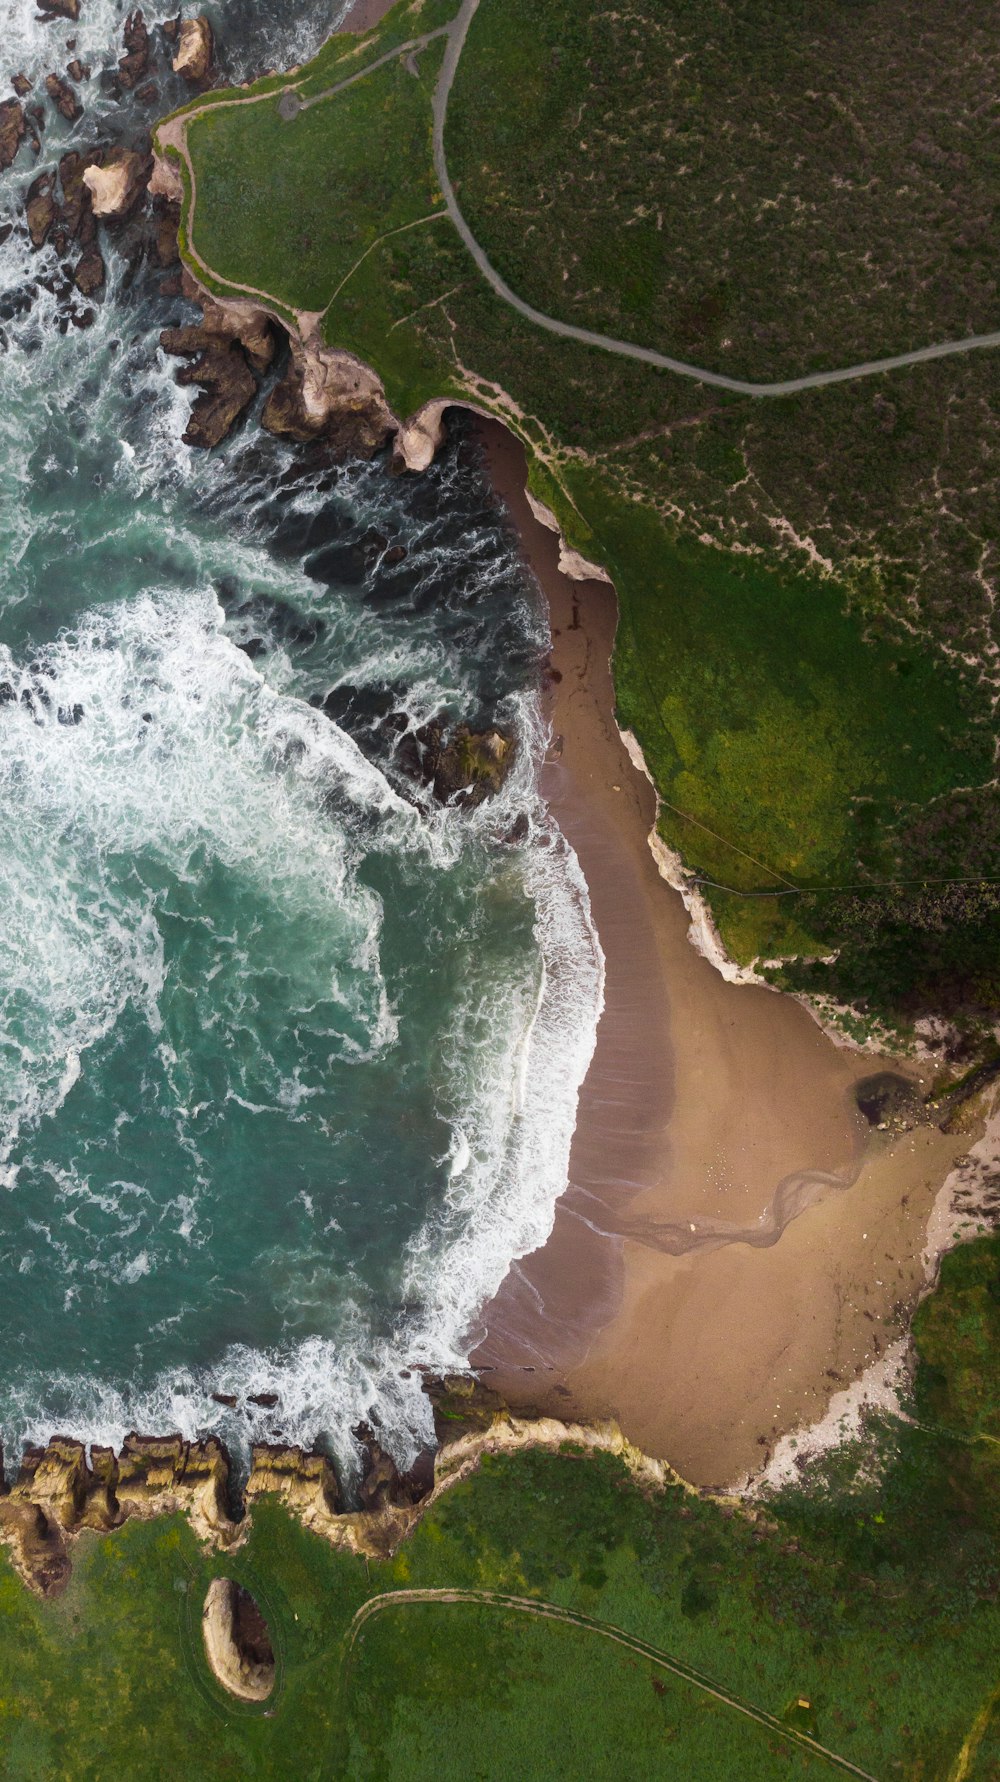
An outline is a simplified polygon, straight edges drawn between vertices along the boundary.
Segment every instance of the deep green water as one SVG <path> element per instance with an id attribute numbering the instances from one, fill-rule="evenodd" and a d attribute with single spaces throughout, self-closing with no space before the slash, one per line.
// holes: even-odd
<path id="1" fill-rule="evenodd" d="M 469 443 L 458 437 L 426 478 L 391 480 L 383 463 L 337 470 L 248 430 L 219 455 L 193 454 L 179 444 L 187 404 L 155 339 L 183 308 L 117 262 L 94 328 L 60 333 L 57 302 L 28 282 L 46 265 L 17 231 L 0 250 L 3 324 L 0 501 L 0 1421 L 9 1447 L 60 1430 L 116 1441 L 130 1428 L 217 1430 L 241 1452 L 254 1434 L 328 1440 L 349 1458 L 351 1424 L 373 1415 L 404 1460 L 428 1429 L 413 1363 L 458 1364 L 479 1307 L 516 1256 L 543 1239 L 565 1177 L 576 1094 L 592 1046 L 601 972 L 579 871 L 534 791 L 542 739 L 537 694 L 545 619 Z M 516 726 L 517 767 L 501 798 L 472 814 L 434 808 L 405 781 L 382 719 L 390 709 L 415 725 L 439 712 Z M 291 60 L 303 27 L 272 16 L 264 61 Z M 4 190 L 10 211 L 30 174 L 17 165 Z M 101 0 L 111 55 L 119 10 Z M 248 1392 L 279 1394 L 275 1409 L 247 1406 Z M 385 540 L 406 546 L 401 564 L 381 561 Z M 312 705 L 333 691 L 338 723 Z"/>

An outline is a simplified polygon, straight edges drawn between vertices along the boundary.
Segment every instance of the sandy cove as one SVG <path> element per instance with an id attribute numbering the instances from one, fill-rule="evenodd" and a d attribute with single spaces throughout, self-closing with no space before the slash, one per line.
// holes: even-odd
<path id="1" fill-rule="evenodd" d="M 526 498 L 524 449 L 501 425 L 480 426 L 495 488 L 519 529 L 525 556 L 549 599 L 555 680 L 548 698 L 553 739 L 541 782 L 552 811 L 581 861 L 606 961 L 606 1004 L 580 1102 L 566 1189 L 548 1243 L 515 1265 L 482 1317 L 485 1334 L 473 1357 L 516 1408 L 574 1417 L 615 1416 L 630 1440 L 701 1485 L 729 1486 L 760 1470 L 780 1436 L 823 1415 L 831 1394 L 858 1377 L 895 1336 L 924 1283 L 921 1252 L 935 1193 L 971 1140 L 926 1127 L 894 1140 L 869 1134 L 853 1103 L 852 1084 L 891 1062 L 836 1046 L 797 1001 L 766 989 L 730 984 L 690 945 L 682 899 L 660 877 L 647 840 L 656 814 L 653 790 L 633 765 L 614 721 L 610 658 L 618 612 L 612 587 L 594 580 L 572 582 L 558 568 L 559 541 L 534 518 Z"/>

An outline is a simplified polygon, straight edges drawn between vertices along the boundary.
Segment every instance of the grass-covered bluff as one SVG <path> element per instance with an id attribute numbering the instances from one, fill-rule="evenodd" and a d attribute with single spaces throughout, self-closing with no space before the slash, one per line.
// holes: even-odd
<path id="1" fill-rule="evenodd" d="M 621 719 L 637 733 L 663 798 L 662 831 L 704 887 L 727 947 L 740 961 L 772 960 L 779 980 L 906 1026 L 940 1012 L 975 1032 L 1000 1003 L 1000 826 L 991 723 L 995 687 L 1000 355 L 988 351 L 777 399 L 739 397 L 544 333 L 506 305 L 481 276 L 446 214 L 433 172 L 431 107 L 445 39 L 358 73 L 455 16 L 453 0 L 409 0 L 364 39 L 334 39 L 293 83 L 306 108 L 282 118 L 280 76 L 258 85 L 261 103 L 234 106 L 218 93 L 189 107 L 186 254 L 211 288 L 264 291 L 277 312 L 320 311 L 323 338 L 374 365 L 400 415 L 437 396 L 471 400 L 501 415 L 528 443 L 533 488 L 557 513 L 570 541 L 613 573 L 621 607 L 615 678 Z M 980 226 L 997 153 L 989 121 L 995 55 L 983 6 L 838 5 L 816 19 L 788 0 L 768 15 L 691 0 L 669 14 L 647 2 L 614 14 L 555 0 L 480 0 L 454 80 L 444 138 L 450 178 L 474 234 L 513 289 L 547 313 L 746 377 L 766 379 L 908 348 L 996 324 L 996 233 Z"/>
<path id="2" fill-rule="evenodd" d="M 380 1594 L 428 1589 L 496 1591 L 564 1608 L 623 1631 L 699 1672 L 711 1685 L 812 1738 L 881 1782 L 990 1782 L 1000 1762 L 1000 1376 L 1000 1239 L 982 1239 L 946 1257 L 940 1286 L 917 1313 L 913 1421 L 878 1420 L 803 1483 L 750 1510 L 673 1488 L 646 1494 L 612 1455 L 532 1451 L 484 1458 L 478 1473 L 441 1495 L 393 1558 L 364 1560 L 305 1531 L 273 1498 L 256 1501 L 248 1540 L 223 1555 L 202 1549 L 181 1515 L 78 1538 L 68 1589 L 44 1601 L 30 1594 L 0 1555 L 0 1771 L 8 1782 L 77 1782 L 113 1774 L 140 1781 L 197 1770 L 205 1778 L 428 1778 L 548 1779 L 647 1774 L 763 1782 L 838 1774 L 828 1761 L 588 1627 L 562 1625 L 490 1604 L 392 1601 L 347 1640 L 362 1605 Z M 201 1640 L 200 1609 L 212 1577 L 232 1577 L 252 1592 L 268 1622 L 278 1672 L 273 1693 L 261 1704 L 238 1703 L 212 1677 Z"/>

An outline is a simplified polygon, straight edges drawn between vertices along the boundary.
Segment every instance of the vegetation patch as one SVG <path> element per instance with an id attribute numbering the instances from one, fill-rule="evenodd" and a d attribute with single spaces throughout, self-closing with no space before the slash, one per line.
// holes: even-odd
<path id="1" fill-rule="evenodd" d="M 613 571 L 624 619 L 614 665 L 622 718 L 636 731 L 664 799 L 663 832 L 701 879 L 727 946 L 739 960 L 773 960 L 776 982 L 853 1006 L 856 1031 L 886 1020 L 904 1034 L 924 1015 L 945 1013 L 979 1045 L 1000 1002 L 1000 811 L 991 740 L 1000 621 L 1000 353 L 978 353 L 771 401 L 735 397 L 543 332 L 506 305 L 482 278 L 440 206 L 431 161 L 431 96 L 442 43 L 435 39 L 411 73 L 398 58 L 279 128 L 274 103 L 210 111 L 189 128 L 199 187 L 193 246 L 219 277 L 268 288 L 278 305 L 324 309 L 323 337 L 376 367 L 400 415 L 437 396 L 472 401 L 502 417 L 528 445 L 532 487 L 555 511 L 571 544 Z M 788 4 L 769 19 L 766 52 L 749 5 L 587 13 L 566 1 L 482 0 L 461 57 L 447 117 L 446 155 L 470 221 L 514 288 L 558 316 L 642 340 L 655 320 L 686 315 L 697 363 L 740 324 L 748 376 L 849 360 L 990 323 L 994 238 L 955 248 L 949 218 L 977 213 L 991 161 L 985 15 L 949 4 L 844 5 L 817 19 Z M 358 45 L 335 39 L 297 80 L 302 92 L 448 20 L 443 4 L 397 7 Z M 653 185 L 670 211 L 662 229 L 646 214 Z M 814 260 L 817 231 L 831 241 L 845 240 L 826 265 Z M 792 197 L 750 224 L 773 185 Z M 658 145 L 650 135 L 655 100 L 671 127 Z M 684 137 L 687 172 L 667 178 Z M 954 253 L 975 277 L 950 277 Z M 653 343 L 680 350 L 684 332 Z"/>
<path id="2" fill-rule="evenodd" d="M 0 1560 L 0 1741 L 5 1779 L 183 1774 L 195 1746 L 203 1777 L 286 1777 L 290 1751 L 301 1777 L 570 1777 L 629 1768 L 713 1778 L 817 1776 L 834 1771 L 792 1735 L 811 1737 L 871 1775 L 911 1782 L 950 1777 L 964 1751 L 964 1782 L 990 1782 L 998 1747 L 1000 1424 L 1000 1239 L 982 1239 L 946 1257 L 940 1286 L 915 1320 L 919 1363 L 909 1419 L 873 1417 L 861 1438 L 811 1467 L 800 1483 L 745 1511 L 674 1488 L 646 1496 L 615 1456 L 534 1450 L 484 1459 L 478 1473 L 443 1495 L 392 1559 L 364 1561 L 303 1530 L 275 1499 L 257 1500 L 246 1544 L 224 1554 L 205 1553 L 181 1516 L 80 1537 L 64 1594 L 39 1601 Z M 238 1700 L 215 1680 L 202 1642 L 202 1607 L 212 1580 L 232 1580 L 258 1604 L 275 1660 L 275 1687 L 265 1698 Z M 487 1603 L 405 1601 L 407 1591 L 496 1592 L 592 1619 L 699 1673 L 716 1695 L 599 1633 Z M 753 1722 L 718 1694 L 760 1709 L 780 1730 Z M 365 1603 L 388 1596 L 390 1603 L 358 1624 Z M 261 1628 L 249 1628 L 257 1659 Z"/>

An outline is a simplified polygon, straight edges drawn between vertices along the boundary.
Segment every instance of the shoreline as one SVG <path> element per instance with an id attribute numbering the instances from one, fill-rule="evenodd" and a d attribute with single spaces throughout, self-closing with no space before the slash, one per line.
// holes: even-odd
<path id="1" fill-rule="evenodd" d="M 615 724 L 610 659 L 618 616 L 614 588 L 597 580 L 572 581 L 559 570 L 559 540 L 528 506 L 524 448 L 500 422 L 476 420 L 494 490 L 520 536 L 522 551 L 547 600 L 552 630 L 552 683 L 545 701 L 554 739 L 542 771 L 542 792 L 581 863 L 606 964 L 605 1004 L 593 1059 L 580 1093 L 567 1188 L 556 1205 L 552 1235 L 538 1251 L 513 1263 L 496 1297 L 484 1308 L 470 1363 L 485 1369 L 514 1410 L 574 1417 L 615 1417 L 629 1440 L 703 1487 L 731 1486 L 761 1472 L 779 1440 L 824 1415 L 832 1395 L 857 1379 L 902 1329 L 926 1281 L 920 1259 L 934 1199 L 969 1138 L 924 1126 L 894 1139 L 868 1132 L 853 1103 L 852 1084 L 881 1067 L 907 1069 L 899 1060 L 837 1046 L 800 1002 L 767 988 L 729 982 L 692 946 L 682 897 L 662 879 L 650 845 L 657 800 Z"/>

